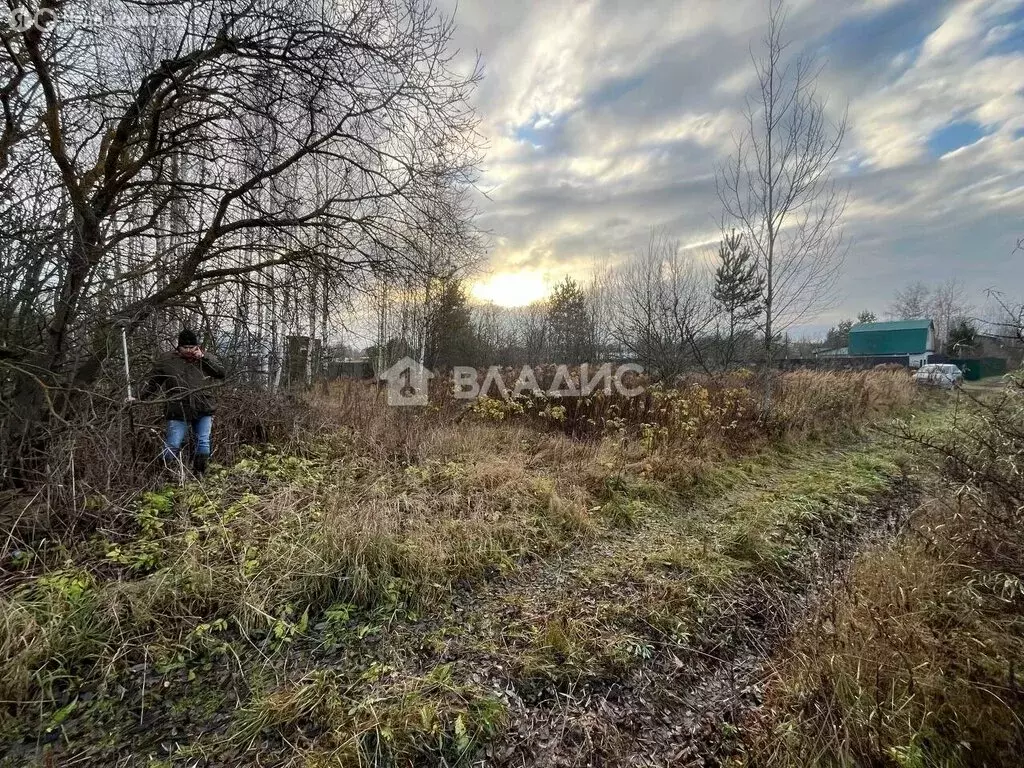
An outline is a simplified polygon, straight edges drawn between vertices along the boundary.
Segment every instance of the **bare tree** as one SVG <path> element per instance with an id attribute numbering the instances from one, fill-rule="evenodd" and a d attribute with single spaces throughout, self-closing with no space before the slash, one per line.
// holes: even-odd
<path id="1" fill-rule="evenodd" d="M 594 360 L 601 359 L 608 353 L 612 340 L 612 330 L 614 323 L 614 311 L 612 291 L 612 267 L 609 261 L 595 259 L 592 267 L 590 280 L 585 289 L 587 310 L 589 314 L 589 324 L 592 340 L 592 356 Z"/>
<path id="2" fill-rule="evenodd" d="M 800 55 L 790 59 L 785 34 L 786 8 L 784 0 L 772 0 L 762 52 L 751 55 L 758 82 L 757 94 L 747 100 L 745 129 L 736 139 L 735 155 L 717 174 L 717 190 L 726 215 L 723 229 L 733 223 L 740 228 L 757 257 L 764 282 L 764 344 L 766 360 L 771 364 L 776 340 L 786 329 L 829 304 L 844 255 L 842 220 L 848 194 L 833 179 L 833 169 L 846 132 L 846 114 L 831 122 L 826 101 L 818 95 L 816 85 L 821 66 L 813 59 Z"/>
<path id="3" fill-rule="evenodd" d="M 989 298 L 989 305 L 985 317 L 980 319 L 984 331 L 999 338 L 1024 344 L 1024 303 L 1013 303 L 1003 292 L 988 290 L 985 295 Z"/>
<path id="4" fill-rule="evenodd" d="M 979 319 L 984 326 L 986 331 L 1006 341 L 1019 345 L 1024 346 L 1024 302 L 1014 302 L 1002 291 L 990 289 L 985 293 L 990 302 L 987 317 Z M 1019 238 L 1011 256 L 1024 255 L 1024 238 Z"/>
<path id="5" fill-rule="evenodd" d="M 966 298 L 966 289 L 961 281 L 952 278 L 934 287 L 920 281 L 915 282 L 898 291 L 886 314 L 893 320 L 929 319 L 935 324 L 937 343 L 940 347 L 946 344 L 950 332 L 958 321 L 970 318 L 973 312 L 970 302 Z"/>
<path id="6" fill-rule="evenodd" d="M 47 369 L 65 372 L 71 341 L 80 341 L 106 301 L 136 323 L 159 307 L 195 297 L 255 273 L 289 264 L 291 275 L 326 269 L 351 276 L 363 269 L 397 267 L 428 223 L 435 238 L 446 237 L 452 249 L 465 245 L 465 206 L 457 188 L 469 180 L 476 154 L 472 141 L 474 119 L 465 99 L 472 83 L 450 72 L 446 47 L 452 28 L 425 0 L 362 0 L 337 6 L 271 1 L 254 6 L 223 0 L 200 0 L 182 8 L 156 1 L 111 4 L 125 16 L 139 8 L 151 15 L 153 25 L 94 29 L 60 22 L 61 2 L 36 27 L 5 39 L 4 82 L 0 95 L 5 108 L 3 186 L 15 190 L 14 209 L 43 192 L 66 201 L 66 214 L 33 239 L 60 240 L 50 256 L 56 277 L 45 285 L 53 312 L 47 319 Z M 114 287 L 130 279 L 146 287 L 141 298 L 124 302 Z M 45 170 L 29 180 L 11 162 L 29 155 Z M 158 239 L 162 248 L 145 247 Z"/>
<path id="7" fill-rule="evenodd" d="M 119 317 L 154 340 L 167 335 L 175 321 L 190 320 L 214 338 L 235 336 L 248 353 L 258 345 L 269 381 L 279 380 L 288 336 L 314 335 L 318 304 L 352 290 L 422 272 L 426 250 L 445 252 L 447 263 L 473 260 L 478 250 L 468 194 L 479 156 L 475 117 L 467 99 L 479 75 L 456 73 L 448 46 L 454 28 L 427 0 L 354 0 L 350 2 L 197 0 L 182 4 L 151 0 L 103 0 L 101 9 L 111 24 L 76 23 L 74 6 L 61 0 L 43 0 L 30 10 L 37 22 L 24 31 L 4 30 L 0 50 L 0 224 L 8 228 L 2 243 L 1 346 L 19 350 L 19 367 L 2 366 L 4 401 L 15 404 L 3 419 L 44 419 L 44 399 L 66 410 L 95 381 L 112 349 L 111 330 Z"/>
<path id="8" fill-rule="evenodd" d="M 630 262 L 612 272 L 612 283 L 616 321 L 612 333 L 614 341 L 632 357 L 652 372 L 670 379 L 694 366 L 707 370 L 704 349 L 708 331 L 715 313 L 711 303 L 708 276 L 692 261 L 684 258 L 678 242 L 671 240 L 663 233 L 653 233 L 646 248 L 636 254 Z"/>
<path id="9" fill-rule="evenodd" d="M 928 316 L 931 299 L 931 289 L 923 281 L 917 281 L 896 292 L 893 302 L 887 307 L 886 315 L 891 320 L 902 320 L 921 319 Z"/>

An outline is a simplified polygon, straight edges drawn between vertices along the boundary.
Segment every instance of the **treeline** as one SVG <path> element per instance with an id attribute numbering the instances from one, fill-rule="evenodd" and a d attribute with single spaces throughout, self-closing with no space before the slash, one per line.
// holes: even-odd
<path id="1" fill-rule="evenodd" d="M 393 332 L 384 346 L 374 345 L 368 351 L 372 364 L 388 366 L 403 355 L 420 360 L 430 369 L 444 369 L 456 365 L 513 365 L 626 360 L 642 364 L 649 372 L 670 378 L 685 371 L 717 372 L 737 366 L 758 366 L 766 360 L 764 301 L 765 280 L 743 235 L 734 231 L 724 235 L 714 259 L 705 259 L 706 253 L 685 250 L 664 235 L 655 235 L 646 248 L 620 267 L 599 269 L 584 283 L 565 276 L 546 299 L 517 309 L 473 302 L 460 279 L 440 284 L 433 294 L 431 305 L 420 311 L 424 323 L 409 323 L 408 317 L 417 317 L 410 295 L 390 304 L 406 321 L 384 326 Z M 848 346 L 850 330 L 855 324 L 891 320 L 930 319 L 936 326 L 936 352 L 967 355 L 975 351 L 983 333 L 1007 344 L 1022 345 L 1020 307 L 991 291 L 982 307 L 972 305 L 963 284 L 954 279 L 935 286 L 917 282 L 897 291 L 881 317 L 868 309 L 829 328 L 824 337 L 793 340 L 784 331 L 773 343 L 776 357 L 803 357 Z"/>
<path id="2" fill-rule="evenodd" d="M 76 434 L 109 422 L 109 410 L 125 397 L 124 340 L 135 377 L 155 350 L 168 347 L 183 324 L 193 328 L 233 364 L 234 374 L 273 389 L 283 381 L 292 337 L 326 339 L 354 299 L 381 284 L 400 284 L 460 272 L 482 255 L 469 193 L 477 176 L 481 142 L 470 98 L 480 74 L 452 64 L 452 21 L 427 0 L 355 0 L 341 4 L 268 0 L 255 5 L 227 0 L 197 0 L 186 5 L 143 0 L 111 5 L 117 24 L 78 24 L 59 18 L 64 9 L 38 14 L 23 31 L 3 31 L 0 52 L 0 329 L 0 487 L 13 479 L 46 478 L 55 436 Z"/>
<path id="3" fill-rule="evenodd" d="M 1021 319 L 1018 308 L 1003 293 L 992 290 L 986 292 L 985 300 L 980 306 L 973 303 L 965 286 L 961 281 L 954 278 L 938 284 L 916 281 L 896 291 L 882 317 L 869 310 L 862 311 L 855 319 L 844 319 L 829 329 L 820 347 L 831 351 L 848 345 L 850 330 L 854 324 L 875 322 L 880 320 L 893 321 L 924 319 L 931 320 L 935 327 L 936 352 L 952 355 L 974 353 L 981 336 L 986 335 L 1010 343 L 1020 343 Z"/>
<path id="4" fill-rule="evenodd" d="M 456 278 L 435 283 L 429 294 L 404 292 L 378 304 L 380 338 L 386 340 L 365 350 L 374 366 L 385 368 L 404 355 L 420 361 L 433 370 L 460 365 L 513 365 L 624 360 L 639 363 L 655 375 L 670 378 L 689 370 L 723 370 L 739 363 L 750 364 L 763 358 L 764 281 L 742 234 L 732 232 L 722 239 L 714 264 L 706 264 L 704 252 L 686 252 L 677 241 L 655 233 L 645 248 L 621 266 L 598 269 L 585 283 L 566 276 L 543 301 L 514 309 L 471 301 L 464 281 Z"/>

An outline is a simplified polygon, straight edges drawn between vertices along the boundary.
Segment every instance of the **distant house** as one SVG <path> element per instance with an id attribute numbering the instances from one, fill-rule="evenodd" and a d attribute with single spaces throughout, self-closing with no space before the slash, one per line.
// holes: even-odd
<path id="1" fill-rule="evenodd" d="M 978 333 L 975 338 L 975 344 L 971 355 L 981 358 L 1001 358 L 1006 360 L 1009 368 L 1018 368 L 1024 361 L 1024 344 L 1012 337 L 983 333 Z"/>
<path id="2" fill-rule="evenodd" d="M 850 329 L 848 351 L 849 357 L 870 357 L 877 358 L 888 357 L 908 358 L 911 367 L 919 367 L 928 361 L 928 356 L 935 352 L 935 330 L 933 322 L 927 319 L 901 321 L 854 324 Z"/>
<path id="3" fill-rule="evenodd" d="M 345 357 L 331 360 L 328 364 L 328 377 L 333 379 L 342 377 L 351 378 L 372 378 L 374 373 L 371 362 L 368 357 L 354 358 Z"/>

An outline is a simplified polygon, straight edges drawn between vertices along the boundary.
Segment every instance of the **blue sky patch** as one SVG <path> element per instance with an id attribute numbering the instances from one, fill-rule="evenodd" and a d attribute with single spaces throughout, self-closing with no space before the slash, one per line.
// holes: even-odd
<path id="1" fill-rule="evenodd" d="M 968 120 L 950 123 L 934 132 L 928 139 L 928 149 L 933 156 L 939 157 L 960 148 L 971 145 L 986 136 L 987 132 L 978 122 Z"/>
<path id="2" fill-rule="evenodd" d="M 565 117 L 535 114 L 528 121 L 514 128 L 513 137 L 518 141 L 529 143 L 536 148 L 543 148 L 551 143 L 554 129 L 560 129 Z"/>
<path id="3" fill-rule="evenodd" d="M 909 0 L 870 15 L 859 15 L 842 23 L 820 41 L 819 52 L 838 67 L 863 71 L 882 70 L 900 53 L 912 53 L 907 58 L 907 67 L 912 63 L 925 39 L 941 24 L 945 9 L 951 4 L 950 0 Z"/>

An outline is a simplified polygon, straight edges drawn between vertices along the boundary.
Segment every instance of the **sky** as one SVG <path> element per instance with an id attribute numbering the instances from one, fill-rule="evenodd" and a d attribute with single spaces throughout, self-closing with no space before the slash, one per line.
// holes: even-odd
<path id="1" fill-rule="evenodd" d="M 479 54 L 484 76 L 474 98 L 487 148 L 479 188 L 480 225 L 490 234 L 487 270 L 472 287 L 476 297 L 518 305 L 542 297 L 564 274 L 585 280 L 596 264 L 623 263 L 660 229 L 699 259 L 717 241 L 722 210 L 715 191 L 715 171 L 731 154 L 754 77 L 750 56 L 766 31 L 767 0 L 439 0 L 443 12 L 454 13 L 459 66 L 469 68 Z M 850 128 L 835 170 L 850 192 L 844 231 L 849 248 L 833 306 L 801 327 L 804 334 L 814 334 L 865 309 L 881 314 L 897 289 L 913 281 L 962 280 L 972 300 L 980 306 L 989 287 L 1024 296 L 1024 254 L 1012 255 L 1017 238 L 1024 236 L 1024 0 L 791 0 L 787 27 L 793 50 L 816 55 L 823 65 L 818 86 L 833 117 L 849 107 Z"/>

